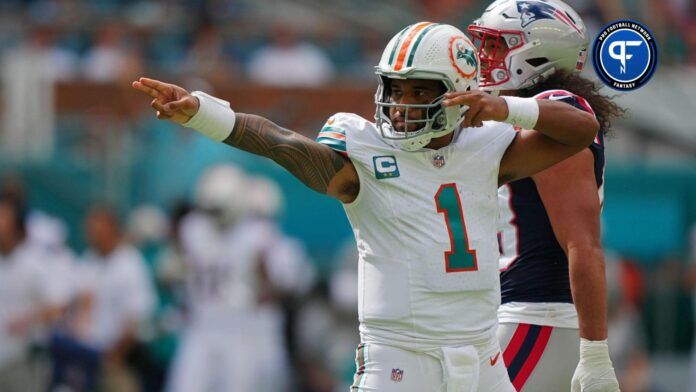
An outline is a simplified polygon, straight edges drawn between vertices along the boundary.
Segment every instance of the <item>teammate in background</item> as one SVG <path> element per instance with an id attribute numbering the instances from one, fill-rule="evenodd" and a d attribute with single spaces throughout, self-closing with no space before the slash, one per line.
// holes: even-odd
<path id="1" fill-rule="evenodd" d="M 594 84 L 578 75 L 585 62 L 588 42 L 585 26 L 574 10 L 559 0 L 537 1 L 504 0 L 493 3 L 468 29 L 479 49 L 482 89 L 506 96 L 531 97 L 541 100 L 561 102 L 593 115 L 601 125 L 601 131 L 589 147 L 563 162 L 530 177 L 510 182 L 499 190 L 502 231 L 499 235 L 502 253 L 500 261 L 502 297 L 498 333 L 510 379 L 518 391 L 567 391 L 572 384 L 572 391 L 619 391 L 607 348 L 607 313 L 604 262 L 600 238 L 600 216 L 603 196 L 604 152 L 604 135 L 610 128 L 611 118 L 622 113 L 620 108 L 600 94 Z"/>
<path id="2" fill-rule="evenodd" d="M 6 197 L 14 199 L 19 204 L 27 207 L 25 220 L 26 232 L 26 240 L 30 243 L 32 248 L 39 248 L 46 254 L 50 254 L 52 257 L 41 259 L 42 266 L 55 282 L 55 289 L 59 290 L 69 297 L 74 295 L 71 277 L 74 273 L 77 257 L 67 244 L 68 230 L 66 223 L 59 218 L 29 205 L 28 200 L 30 199 L 21 176 L 17 173 L 10 172 L 3 174 L 0 180 L 0 193 Z"/>
<path id="3" fill-rule="evenodd" d="M 262 344 L 257 345 L 256 354 L 263 358 L 263 372 L 267 372 L 267 363 L 280 358 L 289 360 L 285 365 L 291 375 L 299 374 L 299 369 L 290 368 L 289 365 L 298 363 L 297 358 L 289 355 L 297 353 L 297 342 L 295 338 L 294 319 L 297 299 L 308 293 L 314 284 L 315 272 L 302 242 L 284 233 L 277 220 L 283 208 L 284 200 L 282 189 L 273 181 L 264 177 L 252 177 L 249 181 L 246 191 L 249 197 L 249 215 L 242 224 L 242 230 L 248 233 L 249 241 L 256 241 L 263 250 L 263 271 L 270 289 L 266 290 L 267 294 L 259 304 L 256 314 L 256 322 L 259 329 L 273 332 L 274 340 L 280 345 Z M 295 385 L 297 380 L 288 380 L 287 385 Z M 271 342 L 267 337 L 260 341 Z M 294 390 L 298 387 L 291 387 L 286 390 Z"/>
<path id="4" fill-rule="evenodd" d="M 246 220 L 250 203 L 249 177 L 236 167 L 231 165 L 218 165 L 204 172 L 196 187 L 195 203 L 197 208 L 182 220 L 180 230 L 182 251 L 185 267 L 188 322 L 168 382 L 168 391 L 280 391 L 287 382 L 287 361 L 283 339 L 282 323 L 274 318 L 273 302 L 277 291 L 271 281 L 265 264 L 267 236 L 261 236 Z"/>
<path id="5" fill-rule="evenodd" d="M 91 208 L 85 220 L 85 230 L 89 247 L 84 256 L 76 277 L 78 295 L 74 309 L 62 330 L 55 332 L 51 344 L 53 364 L 52 388 L 68 387 L 80 390 L 94 390 L 102 387 L 108 390 L 137 390 L 137 382 L 127 360 L 129 353 L 138 344 L 140 327 L 148 320 L 155 304 L 154 289 L 143 258 L 136 248 L 124 240 L 121 223 L 117 213 L 108 206 L 96 206 Z"/>
<path id="6" fill-rule="evenodd" d="M 310 290 L 314 280 L 315 274 L 303 244 L 297 239 L 285 234 L 277 221 L 279 215 L 283 209 L 284 199 L 282 191 L 274 181 L 264 177 L 250 178 L 247 191 L 249 196 L 249 216 L 244 223 L 249 231 L 258 230 L 258 234 L 253 237 L 258 239 L 265 250 L 265 268 L 269 279 L 275 288 L 282 291 L 284 295 L 300 295 L 305 294 Z"/>
<path id="7" fill-rule="evenodd" d="M 343 201 L 359 248 L 359 312 L 361 343 L 357 351 L 357 369 L 352 390 L 407 391 L 514 391 L 502 362 L 496 335 L 496 313 L 500 300 L 496 236 L 498 212 L 497 193 L 498 185 L 534 174 L 574 154 L 589 145 L 600 127 L 594 116 L 562 102 L 511 97 L 503 98 L 476 91 L 478 68 L 476 49 L 460 30 L 448 25 L 422 22 L 407 27 L 390 40 L 377 67 L 376 124 L 348 112 L 331 116 L 315 142 L 258 116 L 233 112 L 226 102 L 199 92 L 190 93 L 178 86 L 143 77 L 132 86 L 150 96 L 158 117 L 191 127 L 213 139 L 276 161 L 312 189 Z M 509 124 L 486 120 L 505 121 L 534 131 L 515 132 Z M 466 92 L 453 104 L 445 93 Z"/>
<path id="8" fill-rule="evenodd" d="M 39 391 L 47 389 L 40 375 L 44 373 L 30 354 L 30 347 L 37 334 L 45 339 L 45 328 L 62 315 L 70 293 L 62 282 L 57 281 L 45 268 L 45 264 L 51 256 L 40 246 L 28 239 L 26 221 L 27 213 L 20 201 L 11 195 L 0 194 L 0 391 Z"/>

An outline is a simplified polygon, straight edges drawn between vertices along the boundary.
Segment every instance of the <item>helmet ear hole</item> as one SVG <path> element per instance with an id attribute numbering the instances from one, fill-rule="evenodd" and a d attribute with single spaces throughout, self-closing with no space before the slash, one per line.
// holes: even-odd
<path id="1" fill-rule="evenodd" d="M 381 76 L 380 77 L 382 84 L 382 93 L 380 98 L 382 102 L 390 102 L 390 100 L 392 89 L 392 81 L 389 77 Z M 382 110 L 383 114 L 388 117 L 389 115 L 389 107 L 383 107 Z"/>
<path id="2" fill-rule="evenodd" d="M 382 95 L 383 95 L 381 98 L 386 100 L 391 94 L 392 82 L 390 78 L 382 76 L 380 76 L 381 81 L 382 80 L 383 88 Z"/>
<path id="3" fill-rule="evenodd" d="M 439 83 L 440 91 L 440 95 L 444 94 L 448 92 L 448 89 L 444 82 L 440 81 Z"/>
<path id="4" fill-rule="evenodd" d="M 527 59 L 526 62 L 530 65 L 534 67 L 538 67 L 549 62 L 548 58 L 544 57 L 539 57 L 535 58 Z"/>

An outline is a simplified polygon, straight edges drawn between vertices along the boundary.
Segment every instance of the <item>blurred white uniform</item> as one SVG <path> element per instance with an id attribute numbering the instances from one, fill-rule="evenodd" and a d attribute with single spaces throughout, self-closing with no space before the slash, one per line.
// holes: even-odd
<path id="1" fill-rule="evenodd" d="M 174 365 L 168 387 L 169 391 L 233 391 L 248 392 L 281 391 L 286 384 L 287 364 L 282 327 L 282 314 L 275 303 L 260 303 L 263 287 L 263 271 L 269 269 L 272 254 L 270 246 L 279 238 L 272 227 L 253 221 L 243 221 L 220 231 L 212 219 L 201 213 L 195 212 L 186 217 L 182 224 L 182 241 L 187 263 L 187 291 L 190 320 Z"/>
<path id="2" fill-rule="evenodd" d="M 354 232 L 359 254 L 359 313 L 361 344 L 357 354 L 358 370 L 353 388 L 357 390 L 438 390 L 438 385 L 470 387 L 478 383 L 477 391 L 507 391 L 511 388 L 499 352 L 495 331 L 500 294 L 497 264 L 498 250 L 496 239 L 498 173 L 500 160 L 516 134 L 510 125 L 486 122 L 484 127 L 467 129 L 455 134 L 452 144 L 438 150 L 423 149 L 413 152 L 399 150 L 385 141 L 374 124 L 354 114 L 339 113 L 330 118 L 317 140 L 347 154 L 355 166 L 360 179 L 360 191 L 355 201 L 344 206 Z"/>
<path id="3" fill-rule="evenodd" d="M 146 320 L 154 309 L 155 303 L 154 289 L 141 254 L 133 247 L 122 243 L 110 255 L 102 256 L 90 251 L 86 255 L 84 261 L 81 265 L 80 284 L 80 291 L 93 296 L 93 309 L 89 324 L 85 326 L 83 340 L 95 348 L 104 349 L 112 347 L 122 336 L 125 327 L 130 323 L 134 322 L 138 323 Z"/>
<path id="4" fill-rule="evenodd" d="M 39 248 L 46 254 L 51 255 L 41 260 L 42 267 L 50 280 L 50 285 L 69 297 L 68 301 L 72 299 L 76 293 L 77 285 L 76 279 L 77 257 L 73 251 L 67 244 L 68 229 L 65 223 L 60 219 L 39 210 L 32 210 L 28 216 L 27 227 L 28 241 L 34 246 Z"/>
<path id="5" fill-rule="evenodd" d="M 38 380 L 36 364 L 28 362 L 29 347 L 32 339 L 44 339 L 46 330 L 42 328 L 41 321 L 35 318 L 42 309 L 59 307 L 65 305 L 69 299 L 68 286 L 58 279 L 53 279 L 45 265 L 49 256 L 29 241 L 25 241 L 7 255 L 0 255 L 0 390 L 16 390 L 31 391 L 44 389 L 43 380 Z"/>

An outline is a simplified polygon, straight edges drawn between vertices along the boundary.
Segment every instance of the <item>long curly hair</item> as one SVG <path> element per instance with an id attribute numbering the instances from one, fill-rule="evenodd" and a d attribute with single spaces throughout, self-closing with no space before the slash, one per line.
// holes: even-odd
<path id="1" fill-rule="evenodd" d="M 562 70 L 558 70 L 553 74 L 530 88 L 518 91 L 519 97 L 531 97 L 546 90 L 557 89 L 561 89 L 566 90 L 587 100 L 594 111 L 597 119 L 601 127 L 603 134 L 607 135 L 611 133 L 611 123 L 613 119 L 621 117 L 625 114 L 626 110 L 611 100 L 616 96 L 606 96 L 599 93 L 600 86 L 596 83 L 579 75 L 578 73 Z"/>

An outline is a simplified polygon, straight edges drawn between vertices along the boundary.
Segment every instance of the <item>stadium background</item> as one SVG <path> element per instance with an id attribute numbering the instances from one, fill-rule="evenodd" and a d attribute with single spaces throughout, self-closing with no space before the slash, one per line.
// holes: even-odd
<path id="1" fill-rule="evenodd" d="M 178 201 L 190 200 L 197 178 L 206 168 L 219 163 L 234 163 L 252 175 L 267 177 L 278 183 L 284 194 L 284 207 L 277 218 L 284 231 L 304 244 L 317 274 L 311 290 L 292 305 L 293 318 L 324 329 L 326 349 L 307 354 L 293 347 L 297 390 L 320 391 L 343 390 L 353 371 L 351 346 L 357 338 L 356 314 L 337 311 L 331 300 L 332 278 L 351 256 L 352 233 L 339 203 L 312 192 L 269 161 L 212 142 L 185 129 L 155 120 L 145 99 L 130 89 L 130 82 L 142 74 L 179 83 L 191 89 L 202 89 L 229 100 L 235 110 L 263 115 L 284 126 L 313 138 L 327 117 L 340 110 L 372 117 L 375 80 L 372 69 L 389 37 L 405 25 L 420 20 L 448 22 L 463 28 L 486 8 L 485 0 L 328 0 L 257 1 L 5 0 L 0 2 L 0 54 L 3 60 L 0 136 L 0 172 L 4 185 L 22 183 L 30 206 L 60 219 L 67 229 L 67 244 L 79 254 L 86 248 L 82 221 L 89 204 L 106 201 L 116 206 L 124 222 L 141 206 L 153 206 L 166 215 Z M 696 251 L 696 0 L 576 0 L 568 1 L 583 17 L 592 38 L 607 21 L 629 17 L 643 22 L 657 36 L 660 55 L 657 73 L 646 87 L 623 95 L 605 88 L 629 113 L 617 122 L 608 143 L 603 232 L 608 261 L 612 318 L 617 369 L 646 386 L 622 385 L 625 391 L 683 391 L 688 389 L 694 325 L 692 308 Z M 302 48 L 293 59 L 309 66 L 299 67 L 259 54 L 275 46 Z M 347 349 L 332 349 L 331 328 L 343 329 Z M 140 244 L 147 257 L 163 238 Z M 595 79 L 589 58 L 584 75 Z"/>

